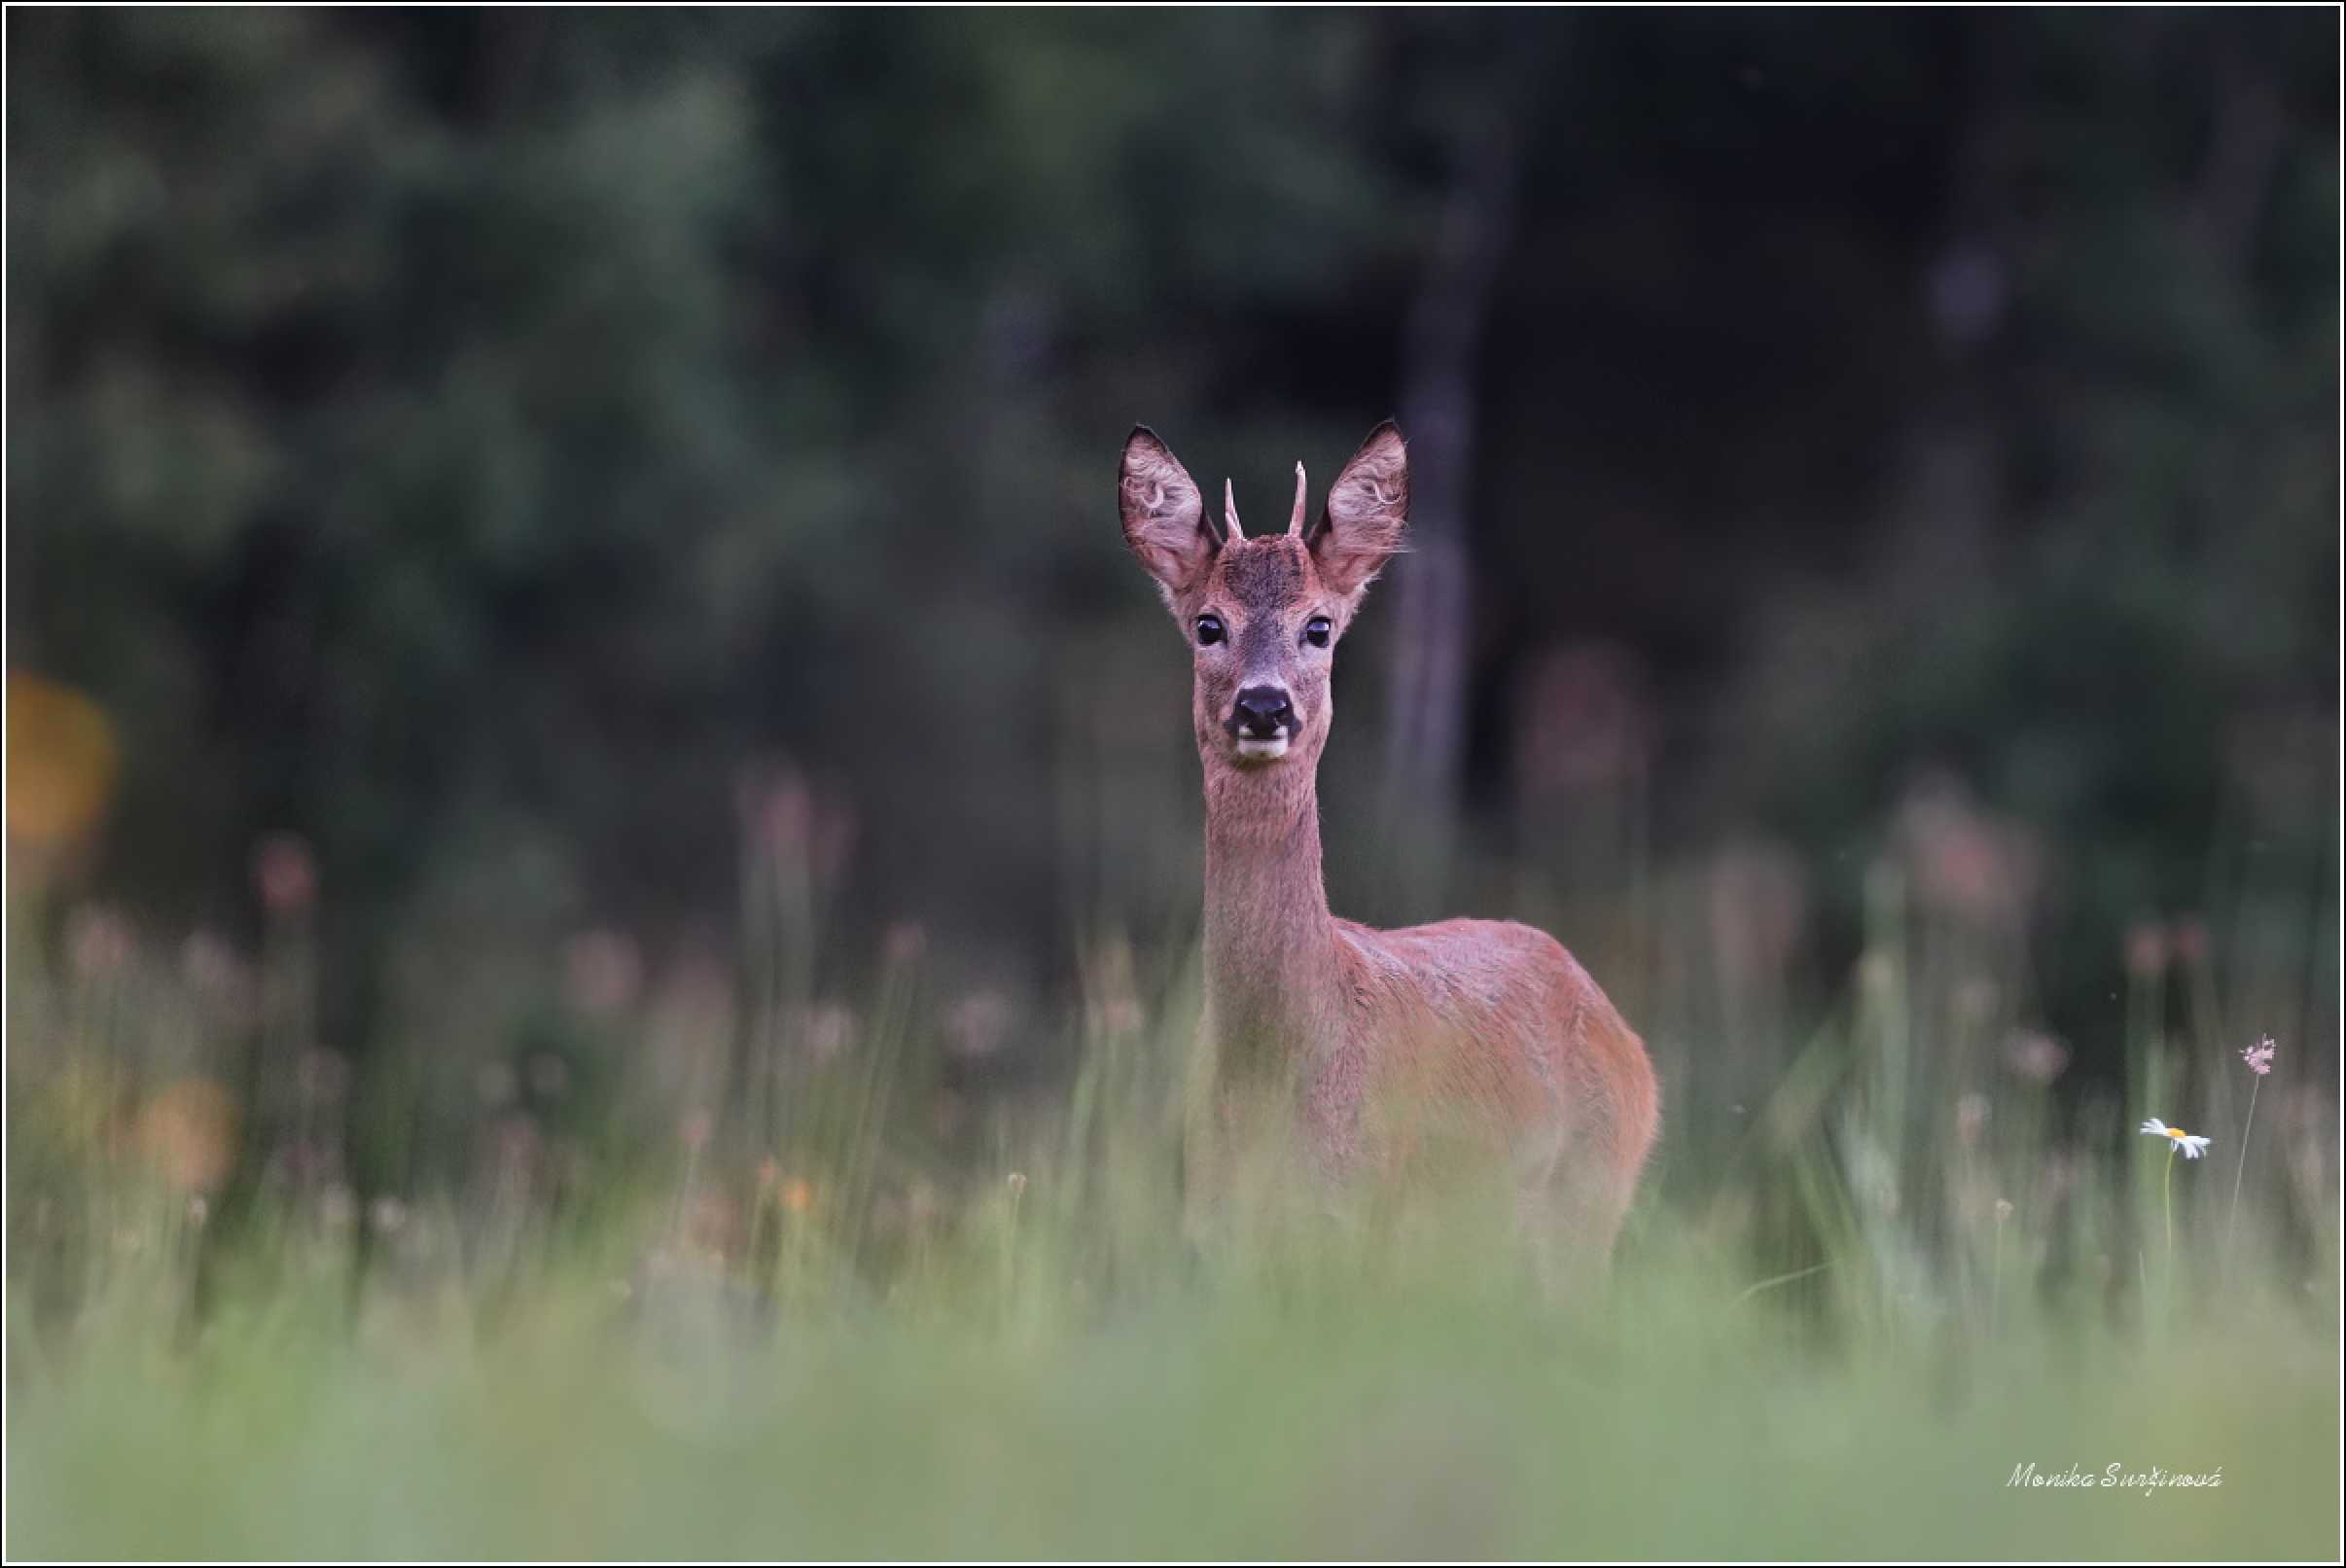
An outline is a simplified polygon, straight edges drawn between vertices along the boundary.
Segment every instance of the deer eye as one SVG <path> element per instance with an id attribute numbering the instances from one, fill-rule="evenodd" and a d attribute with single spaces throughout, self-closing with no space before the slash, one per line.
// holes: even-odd
<path id="1" fill-rule="evenodd" d="M 1226 634 L 1224 624 L 1218 616 L 1209 614 L 1198 617 L 1196 624 L 1197 641 L 1202 646 L 1209 646 L 1222 642 Z"/>
<path id="2" fill-rule="evenodd" d="M 1333 630 L 1332 624 L 1328 618 L 1316 615 L 1306 622 L 1303 630 L 1304 639 L 1313 647 L 1324 648 L 1329 646 Z"/>

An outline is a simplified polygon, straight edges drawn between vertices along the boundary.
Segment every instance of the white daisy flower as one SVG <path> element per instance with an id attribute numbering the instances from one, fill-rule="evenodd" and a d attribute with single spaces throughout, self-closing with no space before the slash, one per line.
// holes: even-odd
<path id="1" fill-rule="evenodd" d="M 2178 1147 L 2186 1158 L 2196 1159 L 2202 1156 L 2212 1141 L 2208 1136 L 2189 1134 L 2180 1127 L 2171 1127 L 2156 1119 L 2145 1120 L 2139 1131 L 2144 1134 L 2167 1137 Z"/>

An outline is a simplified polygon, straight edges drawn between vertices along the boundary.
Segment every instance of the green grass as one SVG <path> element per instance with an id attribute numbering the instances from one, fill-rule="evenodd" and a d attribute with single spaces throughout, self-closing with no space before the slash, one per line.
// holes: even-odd
<path id="1" fill-rule="evenodd" d="M 1687 1249 L 1656 1246 L 1625 1261 L 1605 1301 L 1587 1310 L 1547 1306 L 1502 1259 L 1434 1239 L 1402 1259 L 1358 1246 L 1297 1248 L 1238 1279 L 1200 1275 L 1070 1312 L 1066 1281 L 932 1283 L 906 1298 L 761 1316 L 720 1266 L 678 1265 L 623 1293 L 582 1261 L 552 1267 L 485 1325 L 460 1294 L 385 1295 L 352 1325 L 331 1275 L 234 1300 L 190 1347 L 127 1303 L 94 1309 L 60 1345 L 19 1337 L 11 1421 L 11 1550 L 36 1556 L 2328 1556 L 2335 1544 L 2335 1330 L 2306 1304 L 2254 1292 L 2191 1328 L 2130 1333 L 2037 1311 L 1991 1336 L 1947 1325 L 1859 1347 L 1810 1342 L 1798 1323 Z M 2030 1461 L 2041 1471 L 2222 1472 L 2213 1490 L 2012 1490 L 2010 1472 Z"/>
<path id="2" fill-rule="evenodd" d="M 2225 1234 L 2245 1092 L 2218 1043 L 2163 1028 L 2136 1040 L 2129 1093 L 2060 1116 L 2043 1087 L 1964 1064 L 1963 1017 L 1935 999 L 1928 934 L 1870 949 L 1845 1001 L 1766 1074 L 1765 1093 L 1708 1122 L 1687 1092 L 1609 1279 L 1523 1252 L 1486 1194 L 1366 1192 L 1333 1212 L 1276 1160 L 1259 1170 L 1202 1235 L 1183 1227 L 1177 1153 L 1189 1009 L 1179 975 L 1140 1016 L 1094 1003 L 1068 1031 L 1073 1081 L 985 1118 L 953 1148 L 924 1121 L 930 1006 L 902 973 L 880 982 L 850 1047 L 776 1080 L 771 1125 L 685 1145 L 644 1083 L 614 1089 L 585 1175 L 553 1196 L 481 1167 L 422 1184 L 396 1215 L 294 1183 L 194 1209 L 123 1114 L 194 1060 L 166 998 L 124 984 L 104 995 L 12 977 L 8 1550 L 28 1556 L 1249 1557 L 2335 1557 L 2339 1321 L 2335 1114 L 2282 1116 L 2284 1070 L 2266 1090 L 2236 1233 Z M 2216 1134 L 2217 1157 L 2174 1171 L 2174 1252 L 2167 1251 L 2164 1148 L 2131 1131 L 2147 1113 Z M 2013 1487 L 2024 1465 L 2044 1476 L 2222 1475 L 2219 1486 Z M 1132 983 L 1120 957 L 1094 992 Z"/>

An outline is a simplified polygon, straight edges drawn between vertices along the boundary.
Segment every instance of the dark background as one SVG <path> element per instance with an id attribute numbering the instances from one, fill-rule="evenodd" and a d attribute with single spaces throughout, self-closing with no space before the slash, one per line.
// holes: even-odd
<path id="1" fill-rule="evenodd" d="M 598 952 L 649 984 L 750 940 L 761 834 L 802 841 L 812 875 L 806 994 L 853 991 L 894 940 L 1012 1018 L 1042 1016 L 1111 927 L 1161 976 L 1195 921 L 1198 814 L 1182 644 L 1118 536 L 1111 472 L 1135 420 L 1160 431 L 1211 492 L 1229 474 L 1251 528 L 1279 526 L 1297 457 L 1321 486 L 1374 421 L 1397 413 L 1413 440 L 1419 538 L 1347 643 L 1324 793 L 1338 910 L 1390 922 L 1472 909 L 1538 916 L 1583 953 L 1653 1041 L 1686 1107 L 1688 1067 L 1740 1030 L 1795 1034 L 1838 993 L 1868 918 L 1900 887 L 1996 952 L 1995 1027 L 2051 1032 L 2091 1071 L 2116 1063 L 2127 970 L 2208 949 L 2263 1028 L 2335 1034 L 2338 191 L 2335 15 L 2234 9 L 2155 12 L 1078 13 L 11 12 L 8 23 L 8 668 L 94 702 L 121 759 L 102 819 L 57 845 L 11 814 L 30 927 L 58 943 L 92 900 L 155 937 L 262 941 L 255 847 L 278 834 L 316 869 L 320 1037 L 360 1060 L 518 1051 Z M 43 741 L 12 725 L 11 796 Z M 1015 1028 L 1003 1061 L 1053 1058 Z"/>

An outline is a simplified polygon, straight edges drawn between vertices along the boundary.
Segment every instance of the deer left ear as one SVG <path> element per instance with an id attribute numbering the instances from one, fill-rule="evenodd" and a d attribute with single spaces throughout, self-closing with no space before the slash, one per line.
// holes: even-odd
<path id="1" fill-rule="evenodd" d="M 1409 493 L 1405 445 L 1398 427 L 1389 419 L 1375 428 L 1334 480 L 1320 517 L 1303 536 L 1323 581 L 1336 593 L 1351 596 L 1364 590 L 1394 553 L 1404 548 Z"/>

